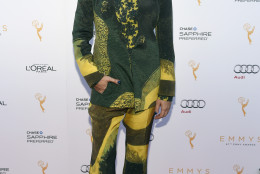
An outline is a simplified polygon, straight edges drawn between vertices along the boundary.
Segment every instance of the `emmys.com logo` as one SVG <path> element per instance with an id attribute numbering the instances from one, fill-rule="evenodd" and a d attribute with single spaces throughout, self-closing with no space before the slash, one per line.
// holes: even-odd
<path id="1" fill-rule="evenodd" d="M 176 167 L 174 168 L 169 168 L 169 174 L 210 174 L 210 169 L 208 168 L 186 168 Z"/>
<path id="2" fill-rule="evenodd" d="M 240 146 L 249 147 L 254 147 L 260 143 L 260 136 L 257 136 L 259 137 L 249 135 L 247 136 L 233 136 L 229 135 L 231 136 L 220 136 L 220 143 L 225 144 L 227 146 L 235 146 L 240 147 L 238 146 L 242 147 Z"/>

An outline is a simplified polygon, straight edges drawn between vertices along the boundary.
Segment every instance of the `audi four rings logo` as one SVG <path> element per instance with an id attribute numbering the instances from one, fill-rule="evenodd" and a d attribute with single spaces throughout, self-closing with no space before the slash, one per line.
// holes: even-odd
<path id="1" fill-rule="evenodd" d="M 81 172 L 84 173 L 89 173 L 90 167 L 90 165 L 82 165 L 81 168 Z"/>
<path id="2" fill-rule="evenodd" d="M 258 73 L 260 69 L 259 65 L 246 65 L 242 64 L 244 65 L 236 65 L 234 68 L 234 72 L 237 73 L 244 73 L 242 74 L 246 73 L 251 74 L 249 73 L 254 73 L 254 74 Z"/>
<path id="3" fill-rule="evenodd" d="M 207 103 L 203 100 L 182 100 L 181 103 L 181 107 L 184 108 L 204 108 L 206 104 Z"/>

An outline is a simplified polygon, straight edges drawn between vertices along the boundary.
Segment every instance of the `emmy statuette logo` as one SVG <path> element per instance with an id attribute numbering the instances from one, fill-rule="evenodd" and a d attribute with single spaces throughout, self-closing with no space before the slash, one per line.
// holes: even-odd
<path id="1" fill-rule="evenodd" d="M 3 25 L 2 27 L 2 31 L 7 32 L 8 31 L 7 26 L 8 25 Z"/>
<path id="2" fill-rule="evenodd" d="M 197 66 L 194 60 L 190 60 L 188 64 L 190 64 L 188 65 L 192 68 L 193 72 L 193 75 L 195 79 L 196 81 L 197 79 L 197 75 L 194 73 L 198 70 L 200 63 L 198 63 Z"/>
<path id="3" fill-rule="evenodd" d="M 86 132 L 86 134 L 90 136 L 91 142 L 93 142 L 92 130 L 91 129 L 87 129 Z"/>
<path id="4" fill-rule="evenodd" d="M 42 22 L 40 27 L 38 20 L 34 20 L 33 22 L 32 20 L 32 26 L 34 26 L 37 32 L 38 38 L 39 36 L 40 41 L 42 41 L 42 35 L 41 37 L 40 32 L 41 32 L 43 28 L 43 24 Z"/>
<path id="5" fill-rule="evenodd" d="M 197 0 L 198 2 L 199 7 L 201 4 L 201 0 Z"/>
<path id="6" fill-rule="evenodd" d="M 249 24 L 248 23 L 244 24 L 244 26 L 243 26 L 244 28 L 247 32 L 248 33 L 248 40 L 249 40 L 249 43 L 251 46 L 252 40 L 250 36 L 252 35 L 255 29 L 255 26 L 251 29 L 251 25 Z M 251 30 L 250 29 L 251 29 Z"/>
<path id="7" fill-rule="evenodd" d="M 36 93 L 35 96 L 36 100 L 38 100 L 40 104 L 40 109 L 41 107 L 42 112 L 45 112 L 45 108 L 43 107 L 43 103 L 44 104 L 46 100 L 46 96 L 43 97 L 40 93 Z"/>
<path id="8" fill-rule="evenodd" d="M 196 133 L 195 132 L 193 136 L 192 137 L 192 132 L 189 130 L 185 132 L 185 135 L 189 138 L 189 142 L 192 150 L 194 147 L 194 146 L 192 142 L 195 138 L 196 137 Z"/>
<path id="9" fill-rule="evenodd" d="M 244 169 L 244 168 L 243 166 L 241 170 L 240 167 L 240 166 L 236 164 L 236 165 L 233 166 L 233 170 L 237 173 L 235 174 L 242 174 Z"/>
<path id="10" fill-rule="evenodd" d="M 7 25 L 0 25 L 0 37 L 4 32 L 5 34 L 8 30 L 8 29 Z"/>
<path id="11" fill-rule="evenodd" d="M 48 167 L 48 163 L 47 162 L 45 166 L 44 167 L 44 163 L 41 159 L 39 162 L 38 160 L 38 166 L 42 168 L 42 174 L 46 174 L 45 171 Z"/>
<path id="12" fill-rule="evenodd" d="M 241 105 L 242 106 L 242 110 L 245 117 L 246 114 L 245 109 L 245 106 L 246 108 L 249 102 L 249 98 L 246 102 L 246 99 L 244 97 L 240 97 L 239 96 L 238 101 Z"/>

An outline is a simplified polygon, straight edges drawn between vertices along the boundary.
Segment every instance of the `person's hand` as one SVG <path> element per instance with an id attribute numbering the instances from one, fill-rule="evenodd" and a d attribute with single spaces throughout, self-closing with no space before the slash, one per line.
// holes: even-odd
<path id="1" fill-rule="evenodd" d="M 168 113 L 170 109 L 171 103 L 171 101 L 166 101 L 158 99 L 157 99 L 155 108 L 155 112 L 158 114 L 153 118 L 158 119 L 165 117 Z M 159 107 L 161 107 L 161 111 L 158 115 L 159 110 Z"/>
<path id="2" fill-rule="evenodd" d="M 108 84 L 108 82 L 112 82 L 116 84 L 121 84 L 117 82 L 121 80 L 113 78 L 109 76 L 104 75 L 106 76 L 103 76 L 101 80 L 94 86 L 94 89 L 98 92 L 102 94 L 106 88 Z"/>

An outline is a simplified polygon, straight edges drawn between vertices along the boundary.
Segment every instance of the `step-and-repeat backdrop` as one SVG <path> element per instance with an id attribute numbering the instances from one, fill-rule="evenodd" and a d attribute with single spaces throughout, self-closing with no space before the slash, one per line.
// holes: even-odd
<path id="1" fill-rule="evenodd" d="M 260 167 L 260 111 L 259 106 L 260 90 L 260 0 L 173 0 L 174 28 L 174 41 L 176 73 L 176 96 L 168 116 L 163 119 L 155 121 L 150 141 L 148 169 L 148 174 L 257 174 Z M 86 82 L 81 76 L 73 56 L 72 39 L 72 29 L 77 0 L 67 1 L 59 0 L 1 1 L 0 10 L 0 174 L 78 174 L 89 173 L 89 167 L 91 151 L 91 125 L 88 110 L 91 92 Z M 124 154 L 125 129 L 121 125 L 118 138 L 117 173 L 122 173 Z M 94 36 L 90 43 L 96 42 Z"/>

